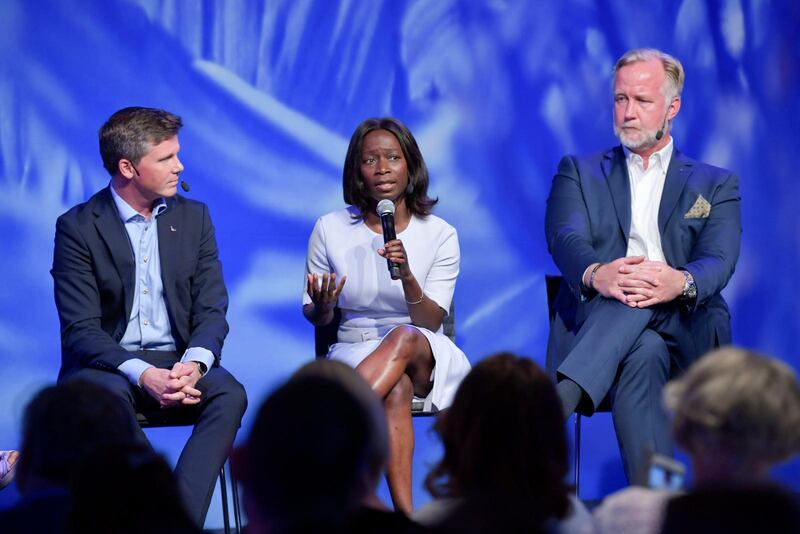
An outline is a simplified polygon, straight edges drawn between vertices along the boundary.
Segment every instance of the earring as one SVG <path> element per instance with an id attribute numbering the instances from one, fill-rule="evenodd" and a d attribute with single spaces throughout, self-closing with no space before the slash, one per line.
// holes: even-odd
<path id="1" fill-rule="evenodd" d="M 409 181 L 409 182 L 405 190 L 405 191 L 407 195 L 411 195 L 413 193 L 414 189 L 413 183 Z"/>

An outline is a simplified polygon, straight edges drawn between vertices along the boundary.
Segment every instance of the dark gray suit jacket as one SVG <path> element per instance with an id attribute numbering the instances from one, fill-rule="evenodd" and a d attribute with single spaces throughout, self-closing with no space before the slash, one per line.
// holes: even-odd
<path id="1" fill-rule="evenodd" d="M 109 188 L 105 188 L 85 202 L 71 209 L 57 219 L 52 275 L 55 287 L 55 299 L 60 321 L 62 348 L 62 366 L 58 378 L 62 378 L 80 368 L 87 367 L 113 371 L 132 355 L 118 344 L 124 334 L 131 311 L 135 281 L 134 257 L 127 233 L 119 216 Z M 204 347 L 212 352 L 218 365 L 224 339 L 228 331 L 226 317 L 228 298 L 224 283 L 212 224 L 205 204 L 177 196 L 167 199 L 167 208 L 158 218 L 158 236 L 163 286 L 171 329 L 179 354 L 189 347 Z"/>

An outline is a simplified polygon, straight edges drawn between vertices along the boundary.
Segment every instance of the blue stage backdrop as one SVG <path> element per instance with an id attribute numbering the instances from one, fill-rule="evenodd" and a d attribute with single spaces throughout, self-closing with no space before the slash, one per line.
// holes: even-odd
<path id="1" fill-rule="evenodd" d="M 735 343 L 781 357 L 797 369 L 800 227 L 798 223 L 797 128 L 800 112 L 800 4 L 791 1 L 725 0 L 646 1 L 592 0 L 530 2 L 523 0 L 270 0 L 140 0 L 54 1 L 3 0 L 0 6 L 0 230 L 2 241 L 0 300 L 0 448 L 19 447 L 19 420 L 26 401 L 39 388 L 54 381 L 59 365 L 59 338 L 50 271 L 55 217 L 108 183 L 97 149 L 96 130 L 113 111 L 129 105 L 160 106 L 183 116 L 182 156 L 192 197 L 210 204 L 230 296 L 230 331 L 222 362 L 246 385 L 252 403 L 243 428 L 245 432 L 264 395 L 313 355 L 312 329 L 300 315 L 306 241 L 317 216 L 342 206 L 340 170 L 351 131 L 365 117 L 391 115 L 405 121 L 416 135 L 431 172 L 433 194 L 441 200 L 435 211 L 459 230 L 462 266 L 456 293 L 457 339 L 473 363 L 498 350 L 514 350 L 543 363 L 547 332 L 544 274 L 557 272 L 545 248 L 543 214 L 552 174 L 562 154 L 595 151 L 613 145 L 610 76 L 615 59 L 629 47 L 657 46 L 681 58 L 688 73 L 682 109 L 674 127 L 675 145 L 690 156 L 737 171 L 741 177 L 744 241 L 737 270 L 725 294 L 732 308 Z M 609 420 L 600 418 L 584 436 L 583 497 L 597 498 L 624 484 Z M 419 426 L 415 480 L 417 505 L 430 499 L 419 482 L 440 451 L 427 426 Z M 174 457 L 186 434 L 154 438 L 156 446 Z M 779 475 L 800 490 L 800 468 L 792 463 Z M 4 506 L 14 490 L 0 494 Z"/>

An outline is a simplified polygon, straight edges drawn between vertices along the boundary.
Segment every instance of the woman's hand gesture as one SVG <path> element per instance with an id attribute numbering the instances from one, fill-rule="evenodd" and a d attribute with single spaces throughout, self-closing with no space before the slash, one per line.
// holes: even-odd
<path id="1" fill-rule="evenodd" d="M 336 305 L 339 296 L 345 284 L 347 277 L 342 277 L 337 287 L 335 273 L 325 273 L 321 275 L 309 273 L 307 276 L 307 292 L 315 306 L 319 312 L 324 312 L 332 310 Z"/>

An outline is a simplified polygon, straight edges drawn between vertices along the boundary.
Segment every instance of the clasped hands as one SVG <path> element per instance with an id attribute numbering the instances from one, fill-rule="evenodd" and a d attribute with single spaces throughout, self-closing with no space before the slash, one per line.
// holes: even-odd
<path id="1" fill-rule="evenodd" d="M 150 395 L 159 402 L 160 408 L 168 408 L 183 405 L 194 405 L 200 403 L 201 391 L 195 387 L 201 377 L 199 363 L 190 361 L 184 363 L 178 362 L 170 369 L 163 369 L 151 367 L 144 371 L 140 380 L 142 388 Z"/>
<path id="2" fill-rule="evenodd" d="M 593 288 L 604 297 L 616 299 L 624 304 L 633 307 L 644 308 L 663 303 L 670 302 L 682 294 L 685 281 L 684 274 L 663 262 L 646 260 L 645 256 L 633 256 L 620 258 L 599 267 L 596 272 L 593 281 Z M 588 282 L 589 274 L 587 273 L 584 283 Z"/>

